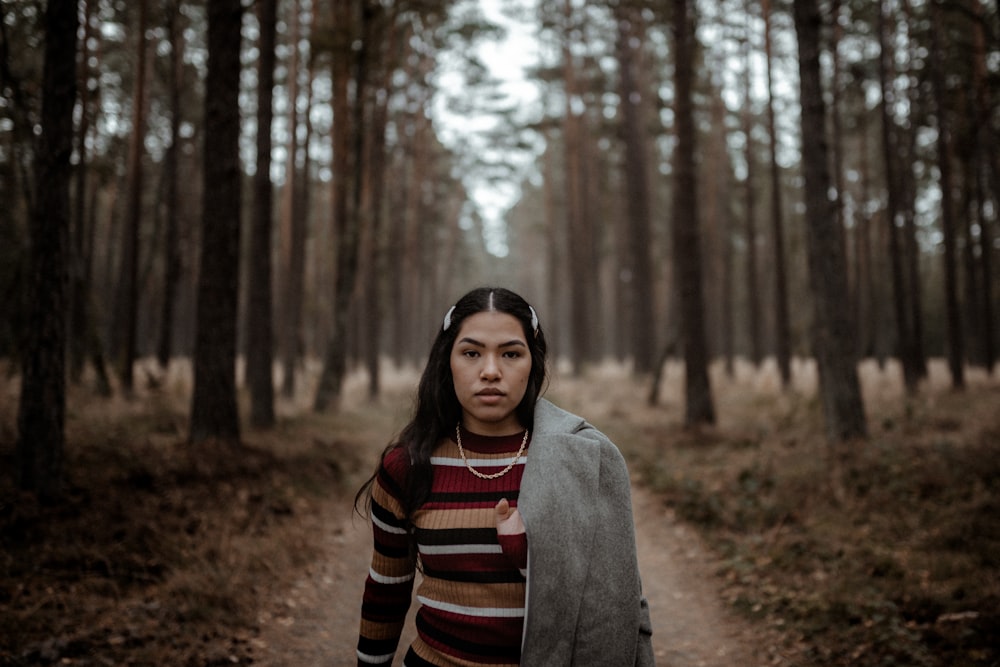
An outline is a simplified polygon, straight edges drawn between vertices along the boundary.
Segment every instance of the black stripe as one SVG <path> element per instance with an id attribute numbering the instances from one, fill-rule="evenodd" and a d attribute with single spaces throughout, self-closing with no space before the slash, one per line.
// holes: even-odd
<path id="1" fill-rule="evenodd" d="M 479 571 L 473 572 L 467 571 L 439 570 L 427 567 L 425 563 L 424 570 L 425 576 L 453 582 L 493 584 L 518 583 L 523 583 L 525 579 L 518 570 L 490 571 Z"/>
<path id="2" fill-rule="evenodd" d="M 398 547 L 393 547 L 378 541 L 376 541 L 374 545 L 376 552 L 388 558 L 395 559 L 410 557 L 410 551 L 407 545 L 405 545 Z"/>
<path id="3" fill-rule="evenodd" d="M 423 659 L 418 655 L 415 652 L 411 647 L 406 654 L 404 660 L 404 664 L 408 667 L 437 667 L 433 664 Z"/>
<path id="4" fill-rule="evenodd" d="M 494 545 L 498 544 L 496 528 L 464 528 L 442 529 L 422 529 L 418 528 L 416 532 L 417 542 L 423 545 L 447 545 L 470 544 L 489 544 Z"/>
<path id="5" fill-rule="evenodd" d="M 378 640 L 360 636 L 358 644 L 358 651 L 373 656 L 378 656 L 394 654 L 398 644 L 398 638 Z"/>
<path id="6" fill-rule="evenodd" d="M 388 509 L 373 501 L 371 507 L 372 516 L 387 525 L 398 528 L 405 528 L 405 524 L 399 519 Z"/>

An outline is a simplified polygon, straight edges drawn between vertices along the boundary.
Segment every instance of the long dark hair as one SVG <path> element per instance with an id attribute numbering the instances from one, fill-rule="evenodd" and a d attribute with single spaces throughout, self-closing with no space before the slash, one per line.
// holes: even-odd
<path id="1" fill-rule="evenodd" d="M 532 365 L 525 394 L 515 412 L 522 427 L 532 428 L 536 403 L 544 389 L 547 376 L 546 358 L 547 344 L 535 312 L 521 296 L 505 288 L 483 287 L 472 290 L 459 299 L 448 313 L 447 326 L 442 325 L 432 345 L 425 368 L 419 382 L 412 419 L 383 453 L 379 462 L 379 470 L 386 455 L 397 448 L 404 448 L 409 456 L 410 466 L 404 489 L 403 507 L 408 518 L 426 501 L 430 493 L 433 472 L 429 458 L 435 447 L 454 430 L 462 415 L 462 409 L 455 393 L 450 361 L 452 348 L 463 321 L 469 316 L 486 311 L 505 313 L 519 319 L 530 351 Z M 355 508 L 367 515 L 370 511 L 372 486 L 378 474 L 377 470 L 366 482 L 355 496 Z"/>

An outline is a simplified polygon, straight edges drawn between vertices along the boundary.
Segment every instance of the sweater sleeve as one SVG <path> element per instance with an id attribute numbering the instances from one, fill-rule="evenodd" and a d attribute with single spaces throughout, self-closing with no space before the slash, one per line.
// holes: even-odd
<path id="1" fill-rule="evenodd" d="M 400 502 L 402 487 L 408 465 L 407 455 L 404 449 L 398 447 L 386 455 L 376 477 L 372 492 L 371 514 L 374 545 L 371 566 L 365 583 L 357 654 L 359 667 L 391 665 L 398 645 L 411 599 L 416 564 L 411 556 L 404 513 Z"/>

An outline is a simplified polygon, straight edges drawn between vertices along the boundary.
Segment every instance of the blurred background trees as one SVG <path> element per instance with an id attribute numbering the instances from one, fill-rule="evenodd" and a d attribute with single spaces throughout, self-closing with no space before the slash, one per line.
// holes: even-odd
<path id="1" fill-rule="evenodd" d="M 196 378 L 210 366 L 234 379 L 207 392 L 230 407 L 245 376 L 254 389 L 254 423 L 268 424 L 269 387 L 285 398 L 307 391 L 316 410 L 334 408 L 346 372 L 365 367 L 372 395 L 378 395 L 380 360 L 418 365 L 448 303 L 475 284 L 500 283 L 522 292 L 537 308 L 563 370 L 574 373 L 608 358 L 630 363 L 640 377 L 656 376 L 665 355 L 683 356 L 691 367 L 741 356 L 756 364 L 776 363 L 787 384 L 791 358 L 818 358 L 824 336 L 840 346 L 839 357 L 898 362 L 910 392 L 918 391 L 928 356 L 947 357 L 956 388 L 968 366 L 996 368 L 1000 182 L 995 94 L 1000 28 L 996 4 L 977 0 L 825 0 L 816 2 L 817 30 L 801 45 L 791 2 L 592 0 L 484 3 L 473 0 L 278 0 L 272 42 L 266 4 L 239 13 L 235 36 L 223 44 L 210 39 L 214 2 L 78 0 L 75 74 L 65 254 L 47 252 L 36 221 L 60 193 L 37 191 L 46 145 L 44 46 L 55 38 L 44 19 L 54 2 L 2 2 L 0 60 L 0 353 L 26 374 L 36 341 L 37 271 L 65 277 L 67 343 L 47 339 L 52 355 L 66 350 L 69 381 L 127 394 L 137 368 L 140 381 L 159 382 L 164 368 L 193 358 Z M 534 50 L 530 98 L 509 98 L 495 62 L 482 48 L 510 23 L 529 37 L 507 48 Z M 808 199 L 807 152 L 822 145 L 829 186 Z M 688 397 L 691 422 L 710 421 L 711 389 L 704 381 Z M 817 49 L 818 88 L 800 83 L 800 46 Z M 214 84 L 212 64 L 219 57 L 237 69 L 233 91 Z M 826 102 L 805 137 L 802 89 Z M 511 193 L 499 215 L 483 204 L 481 192 Z M 821 318 L 816 299 L 831 299 L 838 327 Z M 818 291 L 815 280 L 823 276 L 844 283 L 832 296 Z M 229 117 L 235 136 L 220 136 L 214 113 Z M 305 383 L 307 367 L 322 364 L 319 385 Z M 812 237 L 829 213 L 833 222 L 820 239 Z M 214 434 L 236 439 L 231 427 Z"/>

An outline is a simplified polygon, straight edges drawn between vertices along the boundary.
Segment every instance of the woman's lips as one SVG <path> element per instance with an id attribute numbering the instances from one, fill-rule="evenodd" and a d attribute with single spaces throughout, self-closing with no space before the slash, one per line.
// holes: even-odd
<path id="1" fill-rule="evenodd" d="M 480 400 L 482 402 L 489 405 L 493 405 L 499 403 L 505 395 L 502 391 L 495 389 L 486 389 L 476 393 L 476 395 Z"/>

